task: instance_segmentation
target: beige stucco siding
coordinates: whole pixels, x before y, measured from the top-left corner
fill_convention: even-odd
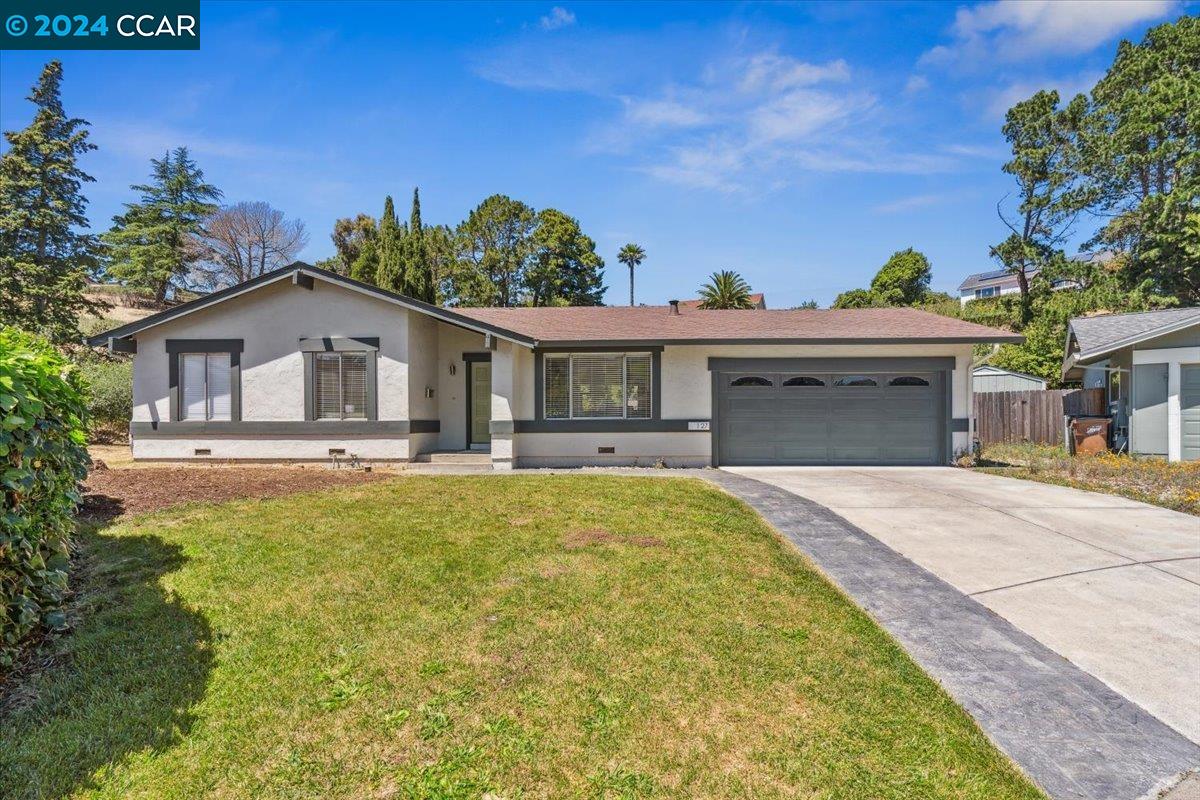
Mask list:
[[[951,417],[970,418],[972,405],[971,345],[688,345],[664,347],[661,360],[661,386],[654,388],[660,392],[662,420],[712,420],[712,378],[707,366],[709,357],[742,358],[826,358],[953,357],[956,364],[951,376]],[[573,466],[583,464],[653,464],[660,459],[670,466],[697,466],[711,464],[712,444],[711,433],[700,431],[683,432],[607,433],[521,433],[513,444],[517,466]],[[518,419],[534,419],[532,362],[529,358],[529,379],[522,378],[516,385],[525,392],[512,403],[520,412]],[[970,431],[952,433],[952,448],[955,454],[970,448]],[[597,452],[602,447],[615,449],[613,454]],[[524,366],[517,369],[524,376]]]

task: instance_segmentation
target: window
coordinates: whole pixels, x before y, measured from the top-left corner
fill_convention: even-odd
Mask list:
[[[546,419],[586,419],[609,418],[648,419],[652,417],[652,355],[647,353],[588,353],[580,354],[545,355],[544,360],[544,391],[543,412]]]
[[[930,385],[926,379],[916,376],[897,376],[889,380],[888,385],[891,386],[914,387],[926,387]]]
[[[984,287],[975,290],[975,298],[983,298],[997,296],[999,293],[999,287],[991,286],[993,287]]]
[[[771,387],[775,384],[769,379],[761,376],[742,376],[732,380],[729,386],[736,387]]]
[[[329,353],[315,353],[313,360],[315,419],[367,419],[367,352],[334,352]]]
[[[232,420],[232,374],[231,353],[179,353],[182,388],[179,415],[180,420]]]
[[[825,387],[825,381],[819,378],[808,376],[795,376],[785,379],[782,385],[786,387]]]
[[[878,385],[874,378],[862,375],[846,375],[840,377],[834,382],[834,386],[841,387],[873,387]]]

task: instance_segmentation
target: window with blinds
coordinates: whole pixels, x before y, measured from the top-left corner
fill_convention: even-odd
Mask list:
[[[367,352],[342,352],[338,353],[317,353],[314,357],[314,393],[315,415],[317,419],[365,419],[367,404]]]
[[[544,372],[543,414],[546,419],[569,419],[652,418],[652,356],[648,354],[600,353],[546,355],[543,360]]]
[[[184,420],[230,420],[232,409],[232,378],[231,355],[227,353],[181,353],[180,358],[181,393],[180,418]]]

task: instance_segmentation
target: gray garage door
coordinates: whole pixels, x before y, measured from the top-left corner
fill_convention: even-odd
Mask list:
[[[1200,460],[1200,365],[1184,365],[1181,370],[1181,419],[1182,459],[1187,460]]]
[[[754,371],[717,373],[717,441],[719,463],[727,465],[785,464],[945,464],[946,416],[943,372],[808,372]]]

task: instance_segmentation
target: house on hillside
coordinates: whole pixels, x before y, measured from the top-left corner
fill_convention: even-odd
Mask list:
[[[970,447],[973,346],[1023,340],[1016,334],[910,308],[733,311],[674,306],[441,308],[300,262],[92,337],[91,343],[134,355],[132,449],[136,460],[319,460],[355,455],[366,461],[419,461],[449,450],[501,470],[517,466],[791,464],[945,464]]]
[[[1064,380],[1085,380],[1085,371],[1105,375],[1104,387],[1119,439],[1125,440],[1131,453],[1165,456],[1172,461],[1200,459],[1200,306],[1135,313],[1099,315],[1070,320],[1062,371]]]
[[[1019,284],[1016,274],[1004,269],[999,269],[970,275],[959,285],[960,303],[964,306],[972,300],[1019,293]],[[1113,254],[1105,250],[1095,253],[1086,253],[1073,256],[1070,260],[1078,262],[1086,262],[1102,264],[1112,260]],[[1054,281],[1051,287],[1055,290],[1079,288],[1079,282],[1064,279]],[[1030,270],[1026,274],[1030,282],[1039,274],[1039,270]]]

